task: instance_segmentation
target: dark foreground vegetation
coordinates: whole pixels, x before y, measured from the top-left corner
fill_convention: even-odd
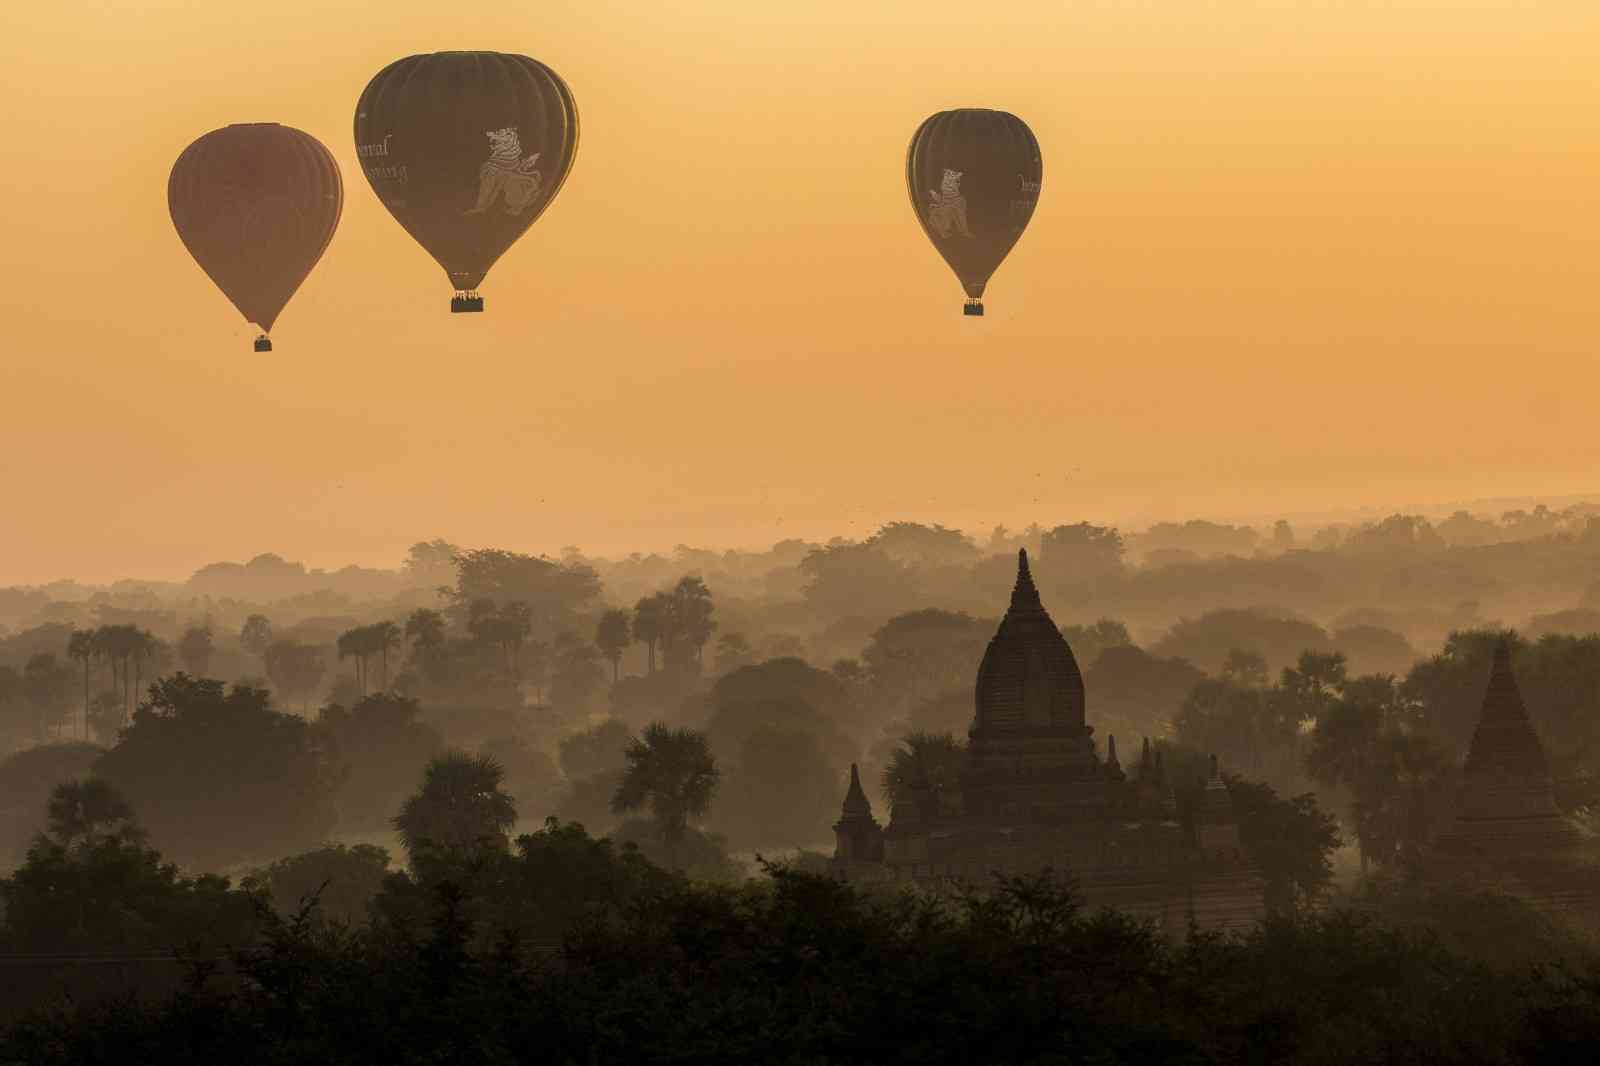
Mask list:
[[[262,907],[255,942],[226,954],[224,965],[193,961],[175,993],[35,1016],[0,1035],[0,1062],[65,1063],[695,1063],[1519,1063],[1584,1061],[1600,1040],[1600,968],[1578,951],[1545,966],[1495,962],[1450,948],[1451,931],[1389,922],[1381,912],[1340,911],[1271,923],[1245,939],[1198,936],[1178,945],[1115,913],[1085,913],[1066,881],[1046,876],[1000,882],[981,893],[946,899],[868,896],[825,877],[777,866],[743,887],[694,884],[572,828],[553,825],[525,841],[523,862],[538,866],[546,892],[517,920],[488,917],[465,877],[442,877],[430,883],[423,915],[381,916],[356,927],[325,920],[311,901],[287,918]],[[1430,900],[1428,913],[1447,916],[1458,901],[1470,912],[1520,913],[1509,900]],[[527,931],[547,932],[559,925],[559,948]]]

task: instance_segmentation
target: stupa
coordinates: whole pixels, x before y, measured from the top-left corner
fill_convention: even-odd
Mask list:
[[[988,884],[994,874],[1019,874],[1048,868],[1072,877],[1090,906],[1114,906],[1153,920],[1169,931],[1249,928],[1264,915],[1264,885],[1241,845],[1231,802],[1215,762],[1193,832],[1181,828],[1159,758],[1146,742],[1132,781],[1120,766],[1113,737],[1102,760],[1087,722],[1085,685],[1073,652],[1044,607],[1023,550],[1008,608],[986,650],[976,676],[974,712],[959,786],[936,793],[925,779],[913,780],[894,803],[888,828],[879,830],[854,767],[836,834],[835,871],[839,877],[866,883],[905,883],[929,887]]]

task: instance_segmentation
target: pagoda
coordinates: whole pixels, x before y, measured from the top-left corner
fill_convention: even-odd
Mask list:
[[[1264,914],[1263,883],[1240,843],[1231,802],[1215,762],[1196,832],[1182,828],[1160,759],[1147,740],[1131,781],[1117,758],[1115,737],[1108,738],[1104,760],[1098,755],[1086,713],[1085,685],[1072,650],[1044,607],[1023,550],[1007,610],[986,649],[975,679],[974,714],[958,785],[938,791],[919,773],[894,800],[889,825],[879,833],[854,767],[836,832],[835,873],[854,882],[915,884],[927,888],[991,883],[994,873],[1013,875],[1049,869],[1070,876],[1090,906],[1114,906],[1154,921],[1167,930],[1249,928]]]
[[[1495,648],[1480,716],[1463,766],[1454,824],[1436,846],[1432,874],[1472,888],[1486,888],[1518,896],[1546,913],[1600,928],[1600,871],[1582,855],[1582,835],[1561,812],[1555,800],[1554,783],[1545,750],[1529,717],[1513,671],[1511,645],[1503,638]]]

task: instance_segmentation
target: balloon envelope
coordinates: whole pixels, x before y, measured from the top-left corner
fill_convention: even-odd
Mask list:
[[[578,143],[578,117],[570,90],[556,73],[530,57],[486,52],[450,52],[412,56],[392,62],[369,82],[358,101],[354,125],[357,153],[369,183],[393,216],[443,267],[457,292],[475,291],[492,265],[526,231],[552,201],[570,171]]]
[[[342,211],[343,191],[339,170],[331,154],[319,141],[298,129],[273,123],[236,124],[204,134],[185,149],[174,165],[169,178],[169,211],[178,234],[193,258],[247,320],[269,332],[280,312],[320,258],[335,232]]]
[[[962,109],[939,112],[923,122],[914,135],[908,151],[906,173],[909,195],[922,227],[974,301],[983,295],[987,282],[1019,238],[1034,212],[1042,180],[1042,160],[1035,136],[1023,121],[1007,112],[983,109]]]

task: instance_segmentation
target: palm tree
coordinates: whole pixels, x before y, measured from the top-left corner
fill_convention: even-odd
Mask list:
[[[123,720],[125,725],[131,715],[142,678],[142,664],[155,653],[156,643],[152,635],[134,625],[122,624],[99,627],[91,642],[112,664],[114,684],[119,666],[123,693]]]
[[[640,736],[631,740],[625,752],[625,773],[610,802],[613,812],[623,813],[649,807],[669,856],[677,853],[690,819],[707,813],[719,782],[719,774],[705,734],[687,729],[672,729],[661,722],[649,724]]]
[[[635,641],[646,644],[648,659],[647,673],[655,673],[655,647],[661,637],[664,618],[664,598],[662,593],[639,599],[635,607],[632,628],[632,634]]]
[[[629,617],[626,611],[613,609],[605,611],[598,623],[595,642],[603,654],[613,665],[613,682],[617,682],[620,675],[620,660],[623,653],[631,642]]]
[[[348,657],[355,659],[356,679],[362,698],[367,695],[367,659],[372,654],[370,627],[357,627],[346,631],[338,636],[336,644],[338,657],[341,662]]]
[[[520,681],[520,653],[533,629],[533,614],[531,606],[526,601],[514,601],[505,605],[499,613],[501,638],[507,654],[509,673],[513,681]]]
[[[414,857],[421,851],[436,849],[466,851],[484,848],[504,849],[516,816],[515,801],[499,788],[505,772],[498,762],[485,754],[476,756],[454,749],[432,760],[425,769],[421,790],[406,800],[392,822],[408,852]]]
[[[87,739],[89,713],[90,705],[90,680],[91,664],[97,653],[94,631],[74,629],[69,639],[67,654],[69,658],[81,661],[83,666],[83,688],[84,702],[83,707],[82,738]]]
[[[881,776],[881,789],[888,798],[891,807],[909,800],[912,787],[927,788],[936,796],[941,792],[953,789],[958,785],[966,749],[951,733],[937,734],[913,732],[905,737],[893,753]]]
[[[367,628],[369,645],[373,651],[381,656],[381,676],[380,691],[388,691],[388,655],[391,648],[399,648],[403,640],[402,630],[393,621],[383,621]]]

